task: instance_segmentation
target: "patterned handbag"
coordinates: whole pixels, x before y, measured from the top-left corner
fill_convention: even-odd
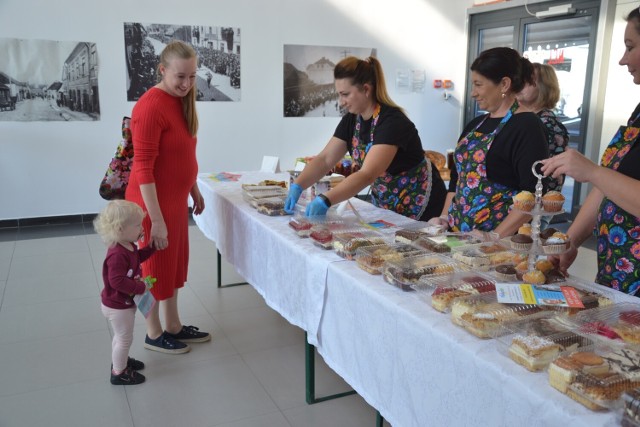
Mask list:
[[[109,165],[100,185],[99,190],[100,196],[106,200],[119,199],[124,199],[134,155],[131,131],[130,128],[130,117],[124,116],[122,122],[122,139],[117,148],[114,156]]]

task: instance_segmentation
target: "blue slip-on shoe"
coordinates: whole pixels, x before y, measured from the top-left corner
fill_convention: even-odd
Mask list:
[[[169,336],[176,340],[183,342],[192,343],[199,343],[206,342],[211,340],[211,334],[204,332],[199,332],[199,328],[192,326],[183,326],[181,331],[175,334],[172,334],[166,331],[163,333]]]

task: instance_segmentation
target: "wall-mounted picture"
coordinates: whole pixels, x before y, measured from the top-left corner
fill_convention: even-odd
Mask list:
[[[158,83],[157,72],[159,56],[166,44],[173,40],[180,40],[193,46],[198,56],[198,64],[196,85],[198,92],[197,101],[240,101],[241,85],[240,52],[240,28],[214,26],[154,24],[129,22],[124,24],[125,53],[127,80],[127,101],[137,101],[143,93]]]
[[[0,52],[6,52],[0,56],[0,121],[94,121],[100,119],[100,112],[98,82],[98,57],[95,43],[46,40],[31,40],[8,38],[0,38]]]
[[[341,117],[344,113],[339,106],[337,93],[335,91],[333,72],[335,65],[342,59],[348,56],[355,56],[361,59],[371,56],[376,56],[376,49],[368,48],[299,45],[284,45],[284,117]]]

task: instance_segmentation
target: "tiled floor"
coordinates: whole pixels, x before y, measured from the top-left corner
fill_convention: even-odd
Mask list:
[[[213,342],[192,345],[193,351],[184,355],[167,355],[143,349],[144,320],[138,316],[131,355],[145,362],[147,383],[137,386],[113,386],[108,383],[111,333],[99,309],[100,274],[105,248],[88,224],[0,230],[0,427],[110,426],[268,427],[375,426],[375,411],[357,395],[312,405],[305,404],[304,371],[304,334],[266,306],[262,298],[249,286],[218,289],[215,283],[216,261],[214,244],[206,239],[195,226],[190,226],[191,242],[190,280],[180,295],[180,305],[183,321],[213,333]],[[344,391],[350,388],[317,357],[316,362],[316,391],[318,396]],[[591,281],[595,274],[595,256],[592,250],[583,248],[571,272]],[[223,282],[239,281],[229,265],[223,265]]]
[[[137,386],[112,386],[109,382],[111,332],[100,311],[101,266],[106,248],[88,224],[0,230],[0,427],[109,426],[270,427],[375,426],[375,410],[357,395],[312,405],[305,403],[304,370],[304,333],[271,310],[249,285],[218,290],[215,283],[216,261],[214,244],[206,239],[195,226],[190,226],[191,242],[190,280],[180,295],[179,303],[184,323],[196,325],[213,333],[213,342],[192,345],[192,352],[182,355],[167,355],[146,350],[142,346],[145,333],[143,317],[138,315],[131,355],[145,362],[147,382]],[[316,391],[319,396],[349,390],[348,386],[316,356]],[[225,264],[223,279],[226,283],[239,280]]]

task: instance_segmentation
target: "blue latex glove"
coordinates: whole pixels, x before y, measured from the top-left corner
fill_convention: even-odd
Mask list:
[[[302,193],[303,190],[301,186],[293,182],[290,186],[289,192],[285,201],[284,211],[289,214],[293,214],[294,212],[295,206]]]
[[[322,216],[326,215],[327,211],[329,208],[323,199],[317,196],[312,202],[307,205],[305,214],[308,216]]]

